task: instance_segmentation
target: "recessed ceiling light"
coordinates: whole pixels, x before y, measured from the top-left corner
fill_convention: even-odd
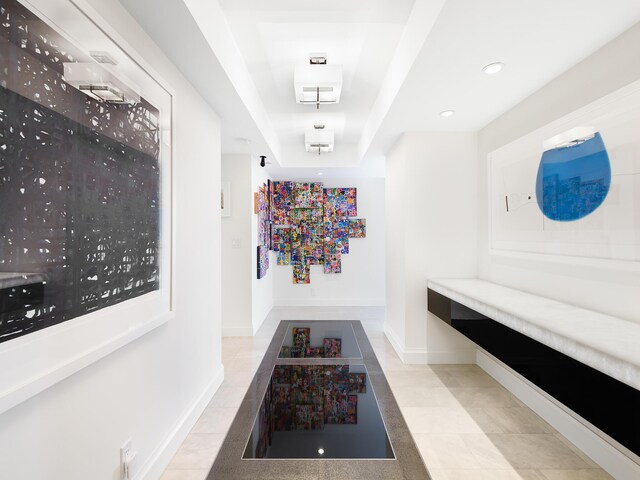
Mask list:
[[[450,117],[454,115],[455,111],[453,110],[447,110],[440,112],[440,114],[443,117]]]
[[[323,174],[323,172],[318,172],[317,174],[318,176],[322,176]]]
[[[482,70],[484,74],[491,75],[495,74],[499,72],[504,68],[505,64],[501,62],[495,62],[485,66]]]
[[[318,449],[318,454],[323,455],[325,452],[323,448],[319,448],[321,449]]]

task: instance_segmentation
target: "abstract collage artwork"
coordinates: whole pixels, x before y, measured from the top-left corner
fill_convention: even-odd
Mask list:
[[[268,252],[272,249],[276,254],[276,264],[282,266],[291,265],[293,269],[293,284],[310,284],[310,265],[321,265],[325,274],[341,273],[342,267],[341,256],[349,253],[349,239],[366,237],[366,220],[355,218],[357,214],[357,188],[324,188],[322,183],[315,182],[269,181],[258,188],[257,197],[258,231],[258,278],[263,278],[269,266]]]
[[[91,58],[19,2],[6,0],[0,9],[0,57],[3,63],[0,75],[0,261],[0,343],[160,290],[160,264],[161,210],[168,207],[161,205],[161,133],[160,110],[143,98],[134,103],[117,104],[97,101],[69,84],[63,74],[66,65],[76,62],[91,63]]]
[[[489,153],[490,233],[490,250],[497,254],[518,255],[539,254],[566,258],[562,261],[573,261],[568,257],[621,261],[640,261],[640,233],[638,192],[640,188],[640,137],[636,134],[640,128],[640,81],[630,85],[585,106]]]

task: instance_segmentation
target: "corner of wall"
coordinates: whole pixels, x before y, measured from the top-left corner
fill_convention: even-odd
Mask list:
[[[385,332],[402,360],[407,363],[475,363],[475,349],[454,331],[450,331],[428,317],[426,299],[426,283],[429,277],[474,277],[477,273],[477,227],[476,218],[477,186],[477,134],[472,132],[410,132],[404,134],[394,146],[387,158],[387,211],[403,212],[407,205],[420,205],[419,215],[394,215],[388,219],[388,232],[394,232],[387,240],[387,318]]]
[[[405,349],[403,339],[394,332],[393,328],[385,317],[384,327],[384,331],[385,335],[391,344],[395,351],[398,356],[403,363],[405,362]]]

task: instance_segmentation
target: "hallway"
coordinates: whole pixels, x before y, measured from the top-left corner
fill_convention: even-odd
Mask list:
[[[348,0],[0,0],[0,480],[331,480],[640,480],[640,0]]]
[[[603,480],[612,478],[507,390],[476,365],[406,365],[401,362],[383,332],[384,309],[376,307],[312,308],[280,307],[275,309],[254,337],[225,337],[222,342],[225,380],[162,476],[162,480],[204,480],[267,347],[280,320],[305,319],[360,319],[367,334],[430,474],[434,480]]]

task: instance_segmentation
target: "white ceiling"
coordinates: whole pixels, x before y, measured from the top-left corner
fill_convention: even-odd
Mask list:
[[[413,4],[431,0],[329,0],[322,2],[294,0],[220,0],[220,4],[281,143],[280,166],[313,169],[345,166],[353,169],[362,158],[379,160],[403,131],[476,131],[640,20],[640,0],[446,0],[426,38],[416,36],[418,55],[389,108],[381,112],[371,112],[377,97],[397,93],[381,91],[388,67],[395,55],[403,55],[396,48],[412,13]],[[306,60],[310,52],[327,52],[330,63],[343,64],[344,82],[341,104],[333,106],[324,106],[318,111],[311,105],[296,105],[293,93],[293,73],[295,65]],[[336,132],[335,153],[319,156],[304,152],[303,133],[319,120]],[[494,76],[483,75],[480,68],[494,60],[508,64],[503,72]],[[439,111],[456,109],[454,117],[446,119],[439,116]],[[374,127],[371,139],[362,137],[365,126]]]
[[[322,170],[325,176],[384,176],[384,155],[403,131],[477,131],[640,20],[640,0],[322,0],[162,0],[162,8],[155,8],[158,0],[120,0],[221,117],[223,153],[267,154],[272,162],[268,169],[274,177],[310,177]],[[315,106],[295,104],[293,81],[294,65],[307,61],[310,52],[327,52],[329,63],[344,65],[344,84],[340,105]],[[334,153],[320,155],[304,152],[304,132],[320,121],[337,134]],[[493,61],[506,62],[505,71],[493,76],[482,75],[481,67]],[[457,112],[452,118],[439,117],[440,110],[453,109]],[[238,136],[252,140],[249,145],[238,140]]]
[[[367,157],[383,155],[403,131],[477,131],[629,28],[640,20],[640,0],[517,0],[447,0],[393,103],[370,145],[365,148]],[[483,66],[496,61],[505,62],[506,68],[497,75],[485,75],[481,70]],[[457,111],[453,117],[443,119],[438,112],[451,109]]]
[[[337,165],[354,162],[360,135],[380,88],[415,0],[328,0],[321,2],[294,0],[219,0],[246,64],[280,140],[282,147],[282,158],[278,159],[281,165],[296,166],[329,162]],[[295,104],[293,77],[296,64],[308,62],[309,53],[327,52],[328,63],[343,65],[343,94],[340,104],[322,106],[317,111],[314,105]],[[311,130],[316,122],[325,123],[326,129],[335,131],[336,148],[334,154],[320,157],[304,151],[304,131]]]

